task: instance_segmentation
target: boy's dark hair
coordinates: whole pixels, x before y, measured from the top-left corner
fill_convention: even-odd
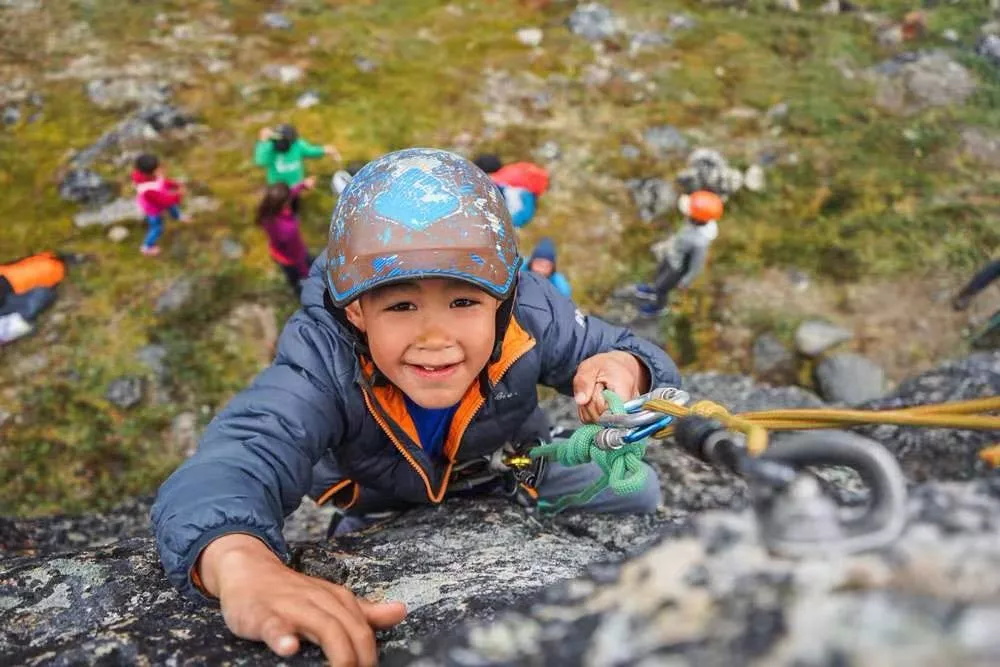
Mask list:
[[[289,202],[291,198],[291,191],[287,184],[279,182],[268,186],[265,190],[264,194],[258,206],[256,218],[257,224],[262,225],[266,224],[278,216]]]
[[[155,155],[147,153],[143,153],[136,158],[134,164],[136,170],[146,175],[151,176],[159,166],[159,160]]]
[[[296,128],[289,124],[282,124],[277,127],[275,131],[276,137],[272,139],[275,149],[279,152],[287,152],[298,138],[298,134]]]
[[[352,176],[354,176],[365,166],[366,162],[359,160],[352,160],[347,163],[345,168],[348,173]]]
[[[490,174],[500,170],[503,165],[500,159],[496,154],[489,153],[487,154],[479,154],[473,161],[473,163],[488,174]]]

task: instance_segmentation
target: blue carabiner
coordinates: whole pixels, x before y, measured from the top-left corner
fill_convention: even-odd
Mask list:
[[[631,444],[639,441],[662,429],[668,425],[673,421],[673,417],[669,415],[665,415],[660,419],[643,427],[639,427],[631,431],[623,437],[623,442],[627,444]]]

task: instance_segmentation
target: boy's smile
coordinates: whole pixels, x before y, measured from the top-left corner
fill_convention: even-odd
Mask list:
[[[372,359],[381,372],[413,401],[425,408],[444,408],[457,404],[488,362],[495,341],[496,312],[500,302],[478,288],[459,280],[435,278],[403,282],[383,287],[364,294],[345,309],[350,322],[366,335]]]

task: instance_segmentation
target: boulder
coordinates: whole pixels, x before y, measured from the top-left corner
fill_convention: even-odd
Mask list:
[[[852,353],[841,353],[824,358],[817,367],[815,372],[817,384],[821,395],[828,401],[853,405],[881,397],[885,391],[885,372],[873,362],[860,355]]]
[[[809,356],[819,355],[829,348],[840,343],[851,339],[854,335],[844,328],[819,320],[807,320],[799,325],[794,334],[796,348],[800,353]]]

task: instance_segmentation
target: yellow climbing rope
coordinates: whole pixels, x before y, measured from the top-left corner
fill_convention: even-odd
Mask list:
[[[746,436],[748,453],[759,456],[767,446],[768,431],[822,429],[868,424],[882,424],[979,430],[1000,430],[1000,416],[986,415],[980,413],[1000,411],[1000,396],[887,410],[781,409],[732,414],[723,406],[711,401],[703,400],[686,407],[666,400],[650,398],[642,407],[680,418],[691,414],[716,419],[728,430],[742,433]],[[1000,443],[979,451],[980,458],[992,467],[1000,466]],[[671,435],[674,427],[670,425],[652,435],[656,438],[665,438]]]

